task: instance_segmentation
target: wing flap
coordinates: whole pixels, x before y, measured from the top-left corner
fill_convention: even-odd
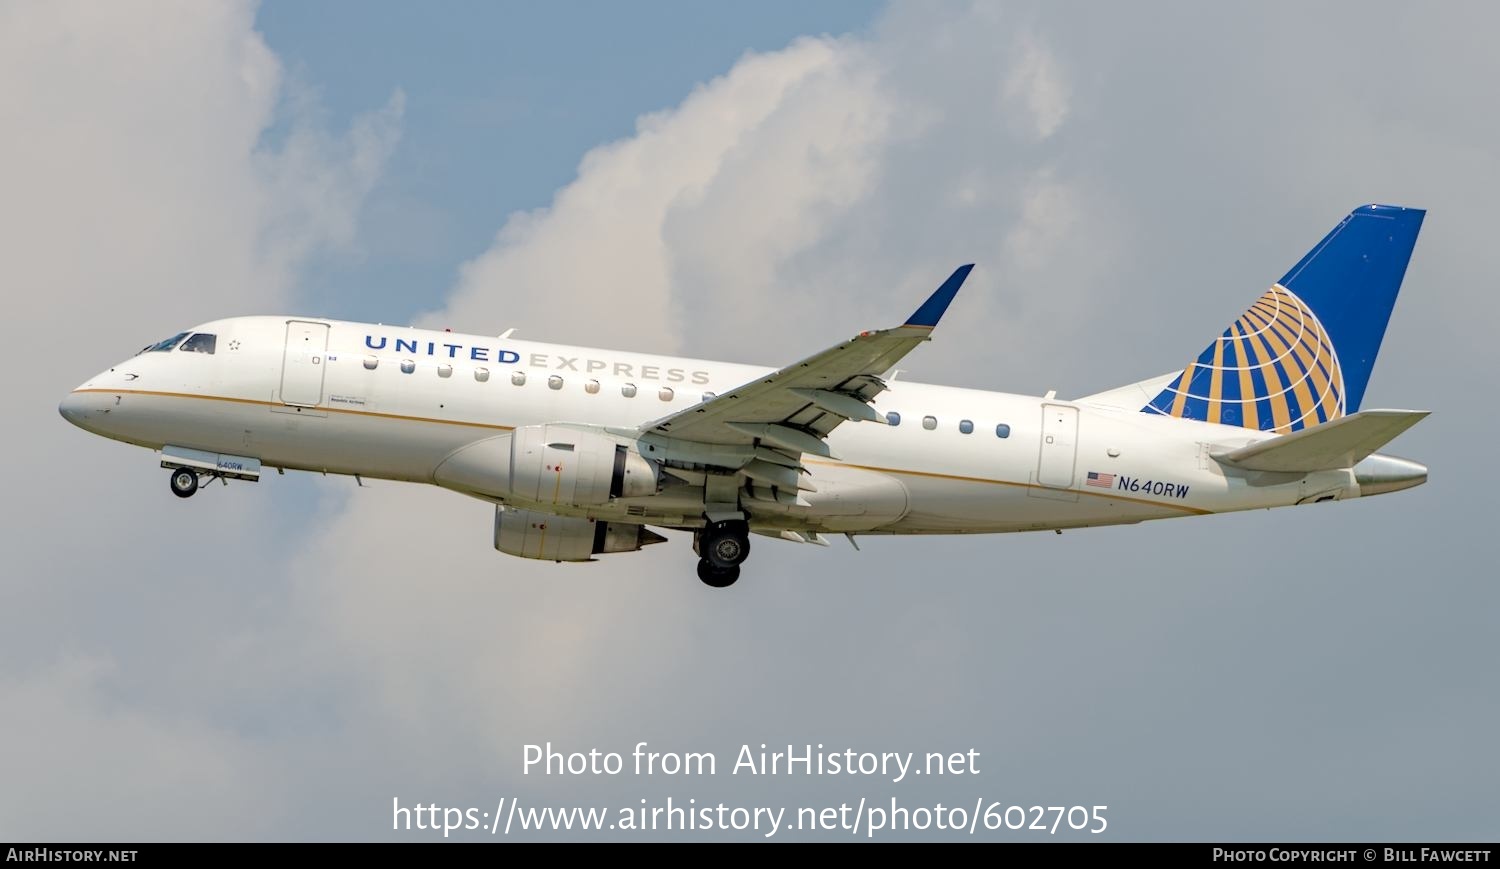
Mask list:
[[[881,424],[887,424],[885,417],[878,413],[863,400],[850,393],[811,389],[792,388],[787,391],[806,399],[824,411],[852,420],[874,422]]]
[[[827,547],[829,544],[828,540],[818,533],[811,531],[800,531],[785,529],[752,529],[752,533],[758,534],[775,539],[781,539],[793,542]]]
[[[1351,468],[1427,416],[1428,411],[1390,410],[1370,410],[1356,413],[1310,428],[1255,443],[1235,450],[1212,454],[1213,458],[1224,465],[1247,470],[1307,473],[1318,471]]]
[[[752,439],[760,440],[796,452],[811,453],[832,459],[833,455],[824,441],[798,428],[772,423],[752,423],[726,422],[727,427]]]

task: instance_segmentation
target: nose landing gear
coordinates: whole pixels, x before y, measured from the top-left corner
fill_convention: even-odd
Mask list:
[[[172,468],[169,478],[169,482],[172,493],[180,498],[189,498],[198,492],[202,487],[216,479],[224,485],[228,486],[228,478],[222,474],[210,472],[201,472],[195,469],[186,467]]]
[[[175,468],[170,475],[169,482],[172,493],[180,498],[189,498],[199,490],[200,482],[197,472],[191,468]]]
[[[170,473],[169,482],[173,494],[180,498],[189,498],[201,488],[216,479],[226,487],[230,479],[254,482],[260,478],[261,463],[258,458],[210,452],[168,444],[161,448],[161,467],[168,469]],[[247,430],[246,437],[248,442],[249,434]]]

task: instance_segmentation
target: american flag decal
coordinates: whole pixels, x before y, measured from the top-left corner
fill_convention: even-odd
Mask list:
[[[1115,475],[1110,473],[1087,472],[1086,485],[1100,488],[1113,489],[1115,482]]]

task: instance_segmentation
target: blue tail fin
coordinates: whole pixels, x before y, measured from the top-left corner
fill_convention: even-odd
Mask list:
[[[1281,433],[1296,431],[1358,411],[1422,222],[1426,211],[1387,205],[1366,205],[1354,210],[1141,411]]]

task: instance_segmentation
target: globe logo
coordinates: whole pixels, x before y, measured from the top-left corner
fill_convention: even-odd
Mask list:
[[[1328,333],[1310,307],[1293,292],[1275,284],[1148,405],[1143,411],[1280,433],[1296,431],[1344,416],[1344,387],[1338,359]]]

